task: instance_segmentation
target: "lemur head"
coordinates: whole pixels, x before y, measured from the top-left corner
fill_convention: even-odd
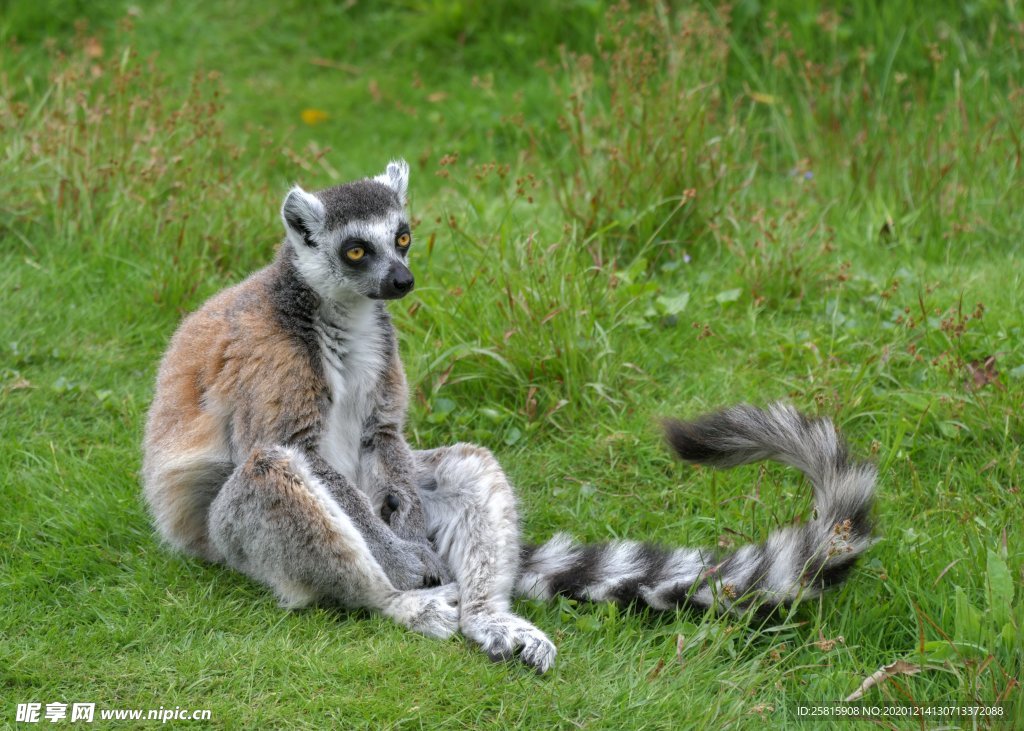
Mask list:
[[[407,265],[407,254],[412,241],[408,217],[405,210],[409,168],[404,160],[390,162],[383,174],[312,193],[296,186],[286,196],[282,209],[287,240],[296,252],[295,263],[302,277],[322,297],[340,301],[350,299],[355,295],[372,299],[399,299],[413,290],[414,278]]]

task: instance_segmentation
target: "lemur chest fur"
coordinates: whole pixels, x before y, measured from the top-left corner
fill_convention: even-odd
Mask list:
[[[329,393],[329,404],[324,431],[319,446],[320,455],[335,469],[358,487],[362,488],[361,441],[364,427],[373,411],[385,364],[384,348],[386,336],[375,307],[361,304],[348,308],[332,304],[322,307],[314,324]]]

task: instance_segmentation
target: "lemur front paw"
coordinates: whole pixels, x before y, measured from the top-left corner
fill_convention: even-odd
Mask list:
[[[398,539],[389,555],[386,564],[382,562],[382,566],[395,588],[402,590],[409,590],[438,586],[451,581],[450,573],[446,565],[428,544]]]
[[[417,546],[420,559],[424,565],[423,582],[423,587],[433,587],[452,582],[454,578],[447,564],[428,543],[412,542]]]
[[[457,629],[459,616],[458,601],[458,588],[454,583],[437,587],[410,591],[398,592],[384,610],[384,614],[399,623],[415,631],[430,637],[446,639],[452,636]]]
[[[385,495],[381,509],[381,517],[384,522],[389,525],[394,533],[404,539],[416,542],[425,541],[426,537],[425,521],[421,504],[418,498],[405,492],[395,490]]]
[[[492,661],[507,661],[516,657],[525,664],[531,667],[539,674],[544,674],[553,665],[557,652],[555,646],[541,630],[525,620],[509,612],[488,612],[484,613],[463,614],[460,621],[461,630],[465,636],[479,644]]]

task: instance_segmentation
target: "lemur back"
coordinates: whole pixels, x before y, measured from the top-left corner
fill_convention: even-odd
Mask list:
[[[332,348],[325,347],[320,333],[333,325],[304,315],[301,310],[317,311],[310,293],[297,284],[294,264],[283,249],[275,263],[215,297],[185,320],[176,333],[160,367],[157,390],[148,421],[143,472],[147,495],[162,536],[182,551],[215,561],[220,559],[207,536],[207,510],[218,489],[250,450],[261,445],[307,443],[325,454],[354,483],[359,473],[357,460],[320,439],[321,432],[333,431],[351,448],[354,437],[343,429],[356,422],[354,453],[359,454],[359,440],[374,392],[384,379],[404,384],[400,363],[391,353],[395,339],[387,314],[376,307],[363,307],[350,343],[361,367],[346,380]],[[385,374],[385,365],[397,370],[397,375]]]

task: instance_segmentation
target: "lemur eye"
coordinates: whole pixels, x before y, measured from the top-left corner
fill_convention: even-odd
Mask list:
[[[365,251],[362,247],[353,247],[345,251],[345,254],[348,259],[352,261],[358,261],[362,259],[365,255]]]
[[[410,245],[411,241],[411,235],[407,232],[403,232],[396,238],[396,243],[399,248],[406,248]]]

